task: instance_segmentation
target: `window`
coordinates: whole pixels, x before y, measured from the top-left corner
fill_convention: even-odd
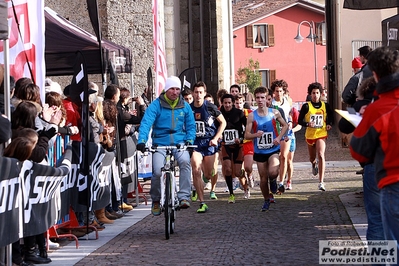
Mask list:
[[[252,25],[246,26],[247,40],[247,47],[258,48],[267,47],[271,47],[275,45],[274,38],[274,25],[272,24],[256,24]]]
[[[276,80],[276,70],[259,70],[259,71],[261,75],[261,86],[263,86],[269,88],[270,88],[271,83],[275,80]]]
[[[326,23],[324,22],[319,22],[321,23],[316,23],[316,34],[317,38],[316,40],[316,44],[321,45],[326,45]]]

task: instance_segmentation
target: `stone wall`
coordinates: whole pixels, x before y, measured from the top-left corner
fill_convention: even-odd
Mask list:
[[[221,4],[223,0],[179,0],[164,0],[165,14],[165,20],[166,52],[168,68],[168,75],[177,75],[187,68],[192,67],[197,67],[197,78],[207,83],[208,91],[215,95],[224,82],[223,71],[229,71],[223,69],[223,58],[220,51],[228,48],[226,40],[222,40],[222,19]],[[133,62],[133,70],[132,81],[135,95],[141,94],[147,85],[147,70],[150,66],[154,71],[153,60],[154,55],[153,46],[153,35],[152,0],[98,0],[99,10],[103,37],[131,49]],[[61,1],[57,0],[45,0],[45,4],[78,26],[94,34],[87,10],[86,1],[78,0]],[[130,88],[130,75],[124,74],[118,74],[120,85]],[[63,86],[70,83],[71,77],[53,77]],[[101,87],[101,75],[90,75],[89,80],[95,82]],[[202,23],[199,16],[202,9]],[[191,13],[188,7],[191,2]],[[201,10],[200,6],[201,2],[203,5]]]
[[[147,85],[147,70],[150,66],[153,70],[152,22],[152,0],[141,0],[137,1],[127,0],[98,0],[101,28],[103,37],[120,45],[130,48],[132,54],[133,70],[132,80],[135,94],[141,94]],[[61,1],[57,0],[45,0],[45,5],[51,8],[60,15],[68,19],[73,23],[94,35],[94,32],[88,14],[86,1],[78,0]],[[119,80],[121,86],[131,88],[130,74],[118,74]],[[72,77],[51,77],[63,86],[69,84]],[[90,75],[89,80],[95,82],[101,87],[101,75]]]
[[[220,2],[224,0],[192,0],[190,1],[181,1],[180,6],[181,48],[180,57],[182,70],[191,67],[196,67],[197,79],[204,81],[207,85],[208,92],[216,96],[216,93],[220,86],[224,82],[222,72],[224,71],[222,67],[223,58],[220,55],[223,48],[223,41],[221,37],[221,27],[218,27],[218,23],[221,23],[220,10]],[[190,8],[189,2],[191,2],[191,13]],[[199,4],[203,4],[202,8]]]

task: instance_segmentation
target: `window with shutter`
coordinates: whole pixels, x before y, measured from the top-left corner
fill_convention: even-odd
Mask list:
[[[254,44],[253,37],[253,27],[252,25],[248,25],[247,27],[246,25],[246,35],[247,47],[253,47],[253,42]]]
[[[272,70],[264,69],[263,70],[259,70],[259,72],[261,76],[261,85],[266,87],[270,88],[271,84],[275,79],[276,81],[276,70]]]
[[[274,26],[273,24],[255,24],[247,26],[246,27],[246,45],[247,47],[258,48],[262,48],[262,52],[264,47],[271,47],[275,45]]]
[[[269,70],[270,76],[270,80],[272,83],[275,79],[276,81],[276,70]]]
[[[268,46],[271,47],[275,46],[274,28],[274,25],[272,24],[267,24],[268,31],[267,29],[268,37]]]

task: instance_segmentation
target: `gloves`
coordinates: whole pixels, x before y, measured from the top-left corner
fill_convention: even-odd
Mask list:
[[[191,158],[194,151],[194,148],[190,147],[188,147],[187,150],[190,156],[190,158]],[[192,145],[192,143],[191,143],[187,141],[186,143],[185,141],[185,146]]]
[[[194,144],[190,141],[187,141],[183,144],[187,146],[189,145],[193,145]]]
[[[40,131],[39,136],[44,136],[48,138],[49,140],[54,136],[57,134],[56,129],[53,127],[49,128],[51,129],[45,130]]]
[[[136,147],[137,149],[137,150],[141,151],[143,154],[146,150],[145,143],[139,143],[139,145],[138,143]]]

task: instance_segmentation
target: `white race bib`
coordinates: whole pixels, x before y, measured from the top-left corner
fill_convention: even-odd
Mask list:
[[[321,114],[312,114],[314,115],[310,115],[310,122],[314,122],[315,124],[314,128],[322,128],[324,120],[323,119],[323,115]]]
[[[205,123],[202,121],[195,121],[196,127],[196,135],[197,137],[201,137],[205,136]]]
[[[231,145],[236,144],[234,140],[239,138],[238,130],[234,129],[227,129],[223,131],[223,136],[225,144],[226,145]]]
[[[268,149],[272,147],[273,145],[273,132],[264,132],[261,137],[257,138],[257,145],[259,149]]]

